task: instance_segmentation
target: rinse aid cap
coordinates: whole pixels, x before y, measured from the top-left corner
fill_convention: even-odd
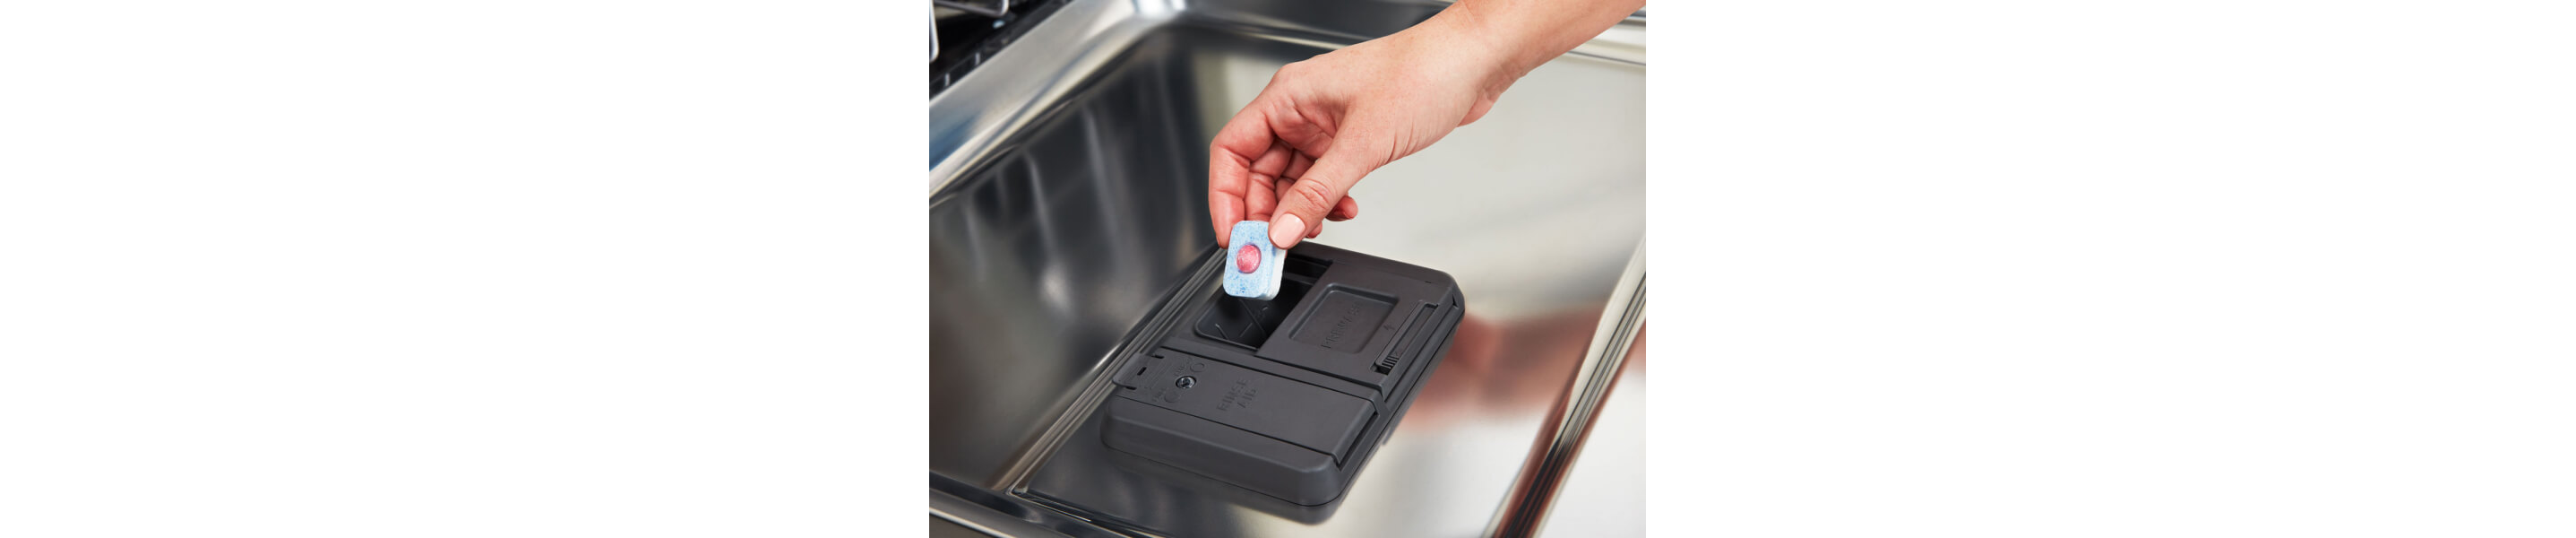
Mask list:
[[[1236,223],[1231,231],[1228,249],[1234,259],[1223,276],[1223,289],[1228,295],[1261,300],[1272,300],[1281,288],[1284,251],[1271,244],[1267,222],[1246,220]]]

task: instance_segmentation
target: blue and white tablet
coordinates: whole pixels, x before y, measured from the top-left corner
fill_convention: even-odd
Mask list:
[[[1223,287],[1226,293],[1233,296],[1269,301],[1276,296],[1281,287],[1284,252],[1273,245],[1269,238],[1268,223],[1260,221],[1240,221],[1232,229],[1228,245],[1229,259],[1224,268]]]

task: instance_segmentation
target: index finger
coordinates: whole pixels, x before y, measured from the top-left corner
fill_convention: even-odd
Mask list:
[[[1213,228],[1220,243],[1225,242],[1234,223],[1245,219],[1250,190],[1270,187],[1266,181],[1256,182],[1256,176],[1275,176],[1286,166],[1289,153],[1278,144],[1267,124],[1261,97],[1257,97],[1223,126],[1211,141],[1208,176],[1210,213]]]

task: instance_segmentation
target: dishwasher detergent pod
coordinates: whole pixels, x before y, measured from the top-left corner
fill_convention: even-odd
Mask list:
[[[1227,260],[1224,266],[1223,289],[1229,295],[1260,300],[1270,300],[1276,296],[1281,286],[1284,251],[1277,248],[1270,241],[1267,222],[1255,221],[1240,221],[1231,229]]]

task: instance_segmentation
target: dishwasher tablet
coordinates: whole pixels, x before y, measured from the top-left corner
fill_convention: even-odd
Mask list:
[[[1232,296],[1267,301],[1275,298],[1280,289],[1282,278],[1281,264],[1284,251],[1275,247],[1270,240],[1267,221],[1240,221],[1232,228],[1228,245],[1228,262],[1224,266],[1223,287],[1225,293]]]

